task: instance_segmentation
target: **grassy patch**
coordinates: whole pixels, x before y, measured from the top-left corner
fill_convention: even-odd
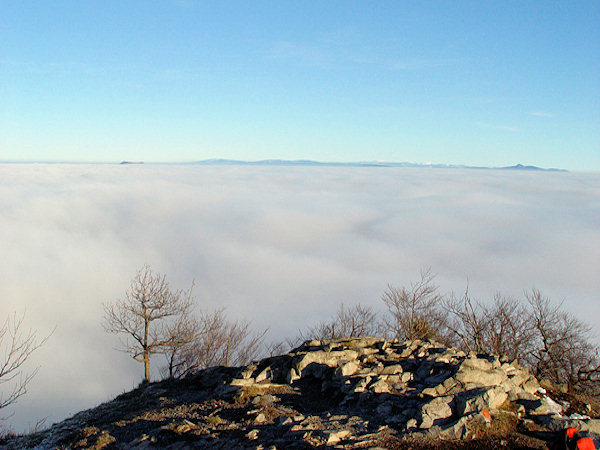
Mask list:
[[[227,423],[226,422],[226,420],[222,419],[219,415],[213,415],[211,416],[206,417],[206,423],[211,426],[216,426]]]
[[[508,411],[498,411],[492,414],[490,423],[486,423],[485,420],[474,420],[469,423],[467,427],[472,438],[483,439],[494,437],[498,437],[509,436],[517,430],[519,419],[515,413]]]

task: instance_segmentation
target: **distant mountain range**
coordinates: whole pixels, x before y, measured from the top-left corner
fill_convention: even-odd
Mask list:
[[[568,172],[564,169],[550,168],[542,168],[537,166],[517,164],[513,166],[501,167],[470,166],[464,165],[442,164],[425,163],[403,162],[367,161],[363,162],[325,162],[309,160],[291,160],[271,159],[255,161],[249,161],[225,159],[206,159],[188,164],[207,165],[242,165],[265,166],[329,166],[352,167],[405,167],[428,168],[456,168],[479,169],[507,170],[530,171],[539,171]]]
[[[219,165],[264,166],[307,166],[352,167],[403,167],[426,168],[467,169],[505,170],[520,171],[569,172],[565,169],[553,168],[542,168],[537,166],[518,164],[511,166],[502,167],[480,166],[475,166],[452,164],[428,163],[404,162],[376,161],[340,162],[331,161],[297,160],[267,159],[254,161],[250,161],[227,159],[208,159],[204,160],[187,162],[149,162],[150,165],[162,164],[171,165]],[[107,164],[98,162],[66,161],[4,161],[0,160],[0,164]],[[144,161],[134,161],[124,160],[117,164],[124,165],[138,165],[145,164]]]
[[[501,167],[500,169],[507,170],[522,170],[529,171],[527,170],[536,171],[542,171],[563,172],[567,172],[567,170],[565,169],[553,168],[541,168],[536,166],[528,165],[517,164],[517,165],[505,167]]]

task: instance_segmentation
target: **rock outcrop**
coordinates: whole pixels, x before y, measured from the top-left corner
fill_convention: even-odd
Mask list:
[[[10,448],[292,448],[328,447],[351,448],[389,447],[402,448],[402,442],[428,442],[443,440],[467,441],[499,435],[510,448],[510,438],[527,440],[526,448],[545,448],[544,439],[549,440],[554,432],[572,424],[597,439],[600,432],[600,420],[582,416],[563,416],[566,407],[551,400],[534,377],[519,364],[488,354],[469,354],[428,341],[395,342],[376,338],[350,338],[327,341],[308,341],[288,354],[264,359],[241,368],[217,367],[201,371],[183,380],[170,380],[145,385],[98,407],[78,414],[42,432],[6,441],[4,445]]]

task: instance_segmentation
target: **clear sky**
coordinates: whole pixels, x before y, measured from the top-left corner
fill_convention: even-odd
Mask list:
[[[191,161],[210,158],[259,159],[269,158],[350,161],[388,160],[483,165],[530,164],[579,170],[600,170],[600,1],[460,1],[276,1],[79,1],[0,1],[0,160],[143,161]]]

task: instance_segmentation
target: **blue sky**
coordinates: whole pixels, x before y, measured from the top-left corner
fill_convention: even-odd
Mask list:
[[[0,28],[0,160],[73,161],[191,161],[210,158],[260,159],[269,158],[350,161],[383,160],[488,165],[530,164],[579,170],[600,170],[600,2],[518,2],[442,1],[404,2],[360,1],[299,2],[119,1],[22,1],[1,1]]]

